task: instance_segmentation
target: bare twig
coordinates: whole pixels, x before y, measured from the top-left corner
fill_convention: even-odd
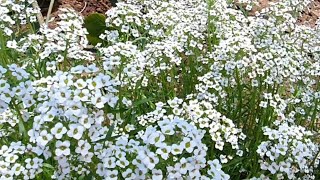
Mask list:
[[[40,10],[37,14],[37,18],[40,25],[40,26],[44,23],[44,19],[41,13],[41,12]],[[35,9],[40,9],[40,8],[36,0],[32,3],[32,7]]]
[[[47,14],[46,21],[47,26],[50,18],[50,15],[52,11],[54,3],[54,0],[51,0],[50,3],[49,8]]]
[[[80,12],[81,13],[84,11],[87,5],[87,2],[85,2],[84,6]]]

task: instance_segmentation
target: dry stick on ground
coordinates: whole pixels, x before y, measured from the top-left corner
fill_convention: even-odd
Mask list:
[[[81,13],[86,9],[87,3],[86,1],[84,5],[84,6],[80,12],[78,13]]]
[[[50,3],[49,8],[47,14],[46,20],[46,24],[47,26],[50,18],[50,16],[51,12],[53,8],[54,2],[54,0],[51,0]]]
[[[44,19],[41,13],[41,12],[40,10],[37,14],[37,18],[40,25],[40,26],[44,23]],[[32,3],[32,7],[35,9],[40,9],[40,8],[36,0]]]

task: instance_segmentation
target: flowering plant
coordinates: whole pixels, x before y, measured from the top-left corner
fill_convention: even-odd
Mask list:
[[[33,6],[34,0],[0,1],[0,179],[234,179],[320,179],[319,162],[319,139],[318,135],[320,88],[319,80],[320,70],[320,26],[310,27],[296,23],[297,19],[310,2],[305,0],[279,0],[252,15],[249,11],[258,2],[247,0],[236,1],[212,0],[129,0],[119,3],[105,14],[105,29],[99,36],[99,41],[93,48],[88,39],[90,35],[81,16],[72,9],[61,9],[56,27],[39,24],[36,17],[39,10]]]

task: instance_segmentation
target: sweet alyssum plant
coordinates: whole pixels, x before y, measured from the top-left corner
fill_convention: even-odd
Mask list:
[[[87,30],[83,26],[83,19],[73,9],[61,9],[60,20],[55,28],[44,26],[38,27],[36,15],[40,10],[32,8],[33,0],[1,1],[0,10],[0,179],[319,179],[319,115],[320,36],[319,25],[313,28],[298,24],[296,20],[310,2],[305,0],[283,0],[271,3],[268,7],[249,17],[247,12],[256,2],[252,1],[196,0],[129,0],[120,3],[106,13],[105,30],[99,37],[99,42],[92,51],[88,50]]]

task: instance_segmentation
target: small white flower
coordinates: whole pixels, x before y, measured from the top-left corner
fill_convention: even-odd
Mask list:
[[[78,79],[74,84],[78,89],[83,89],[87,86],[87,82],[82,79]]]
[[[184,147],[180,145],[174,144],[173,144],[171,148],[171,153],[174,155],[182,154],[182,153],[184,149]]]
[[[61,139],[63,135],[67,132],[67,128],[66,127],[65,128],[63,124],[59,122],[59,123],[56,124],[51,130],[51,134],[52,134],[54,135],[56,139]]]
[[[123,172],[122,173],[122,177],[126,179],[131,180],[135,179],[136,175],[133,173],[132,169],[129,168],[127,169]]]
[[[153,169],[152,172],[152,179],[155,180],[162,180],[163,178],[163,174],[161,170],[157,169]]]
[[[171,151],[171,147],[169,146],[162,146],[164,147],[159,147],[156,151],[156,153],[160,155],[164,160],[167,160],[169,157],[169,155]]]
[[[63,141],[63,142],[59,140],[59,141],[56,142],[56,147],[55,154],[58,156],[66,156],[70,155],[70,151],[69,146],[70,148],[70,142],[68,141]]]
[[[82,137],[84,131],[84,127],[82,125],[78,124],[70,124],[69,127],[69,131],[67,133],[68,136],[78,140]]]
[[[11,163],[15,163],[18,158],[18,156],[14,154],[9,154],[5,157],[5,161]]]
[[[78,140],[78,146],[75,150],[75,152],[81,154],[83,156],[87,155],[88,154],[91,147],[91,146],[88,142],[84,140],[80,140],[79,142]]]
[[[37,138],[37,143],[44,147],[49,141],[53,139],[53,136],[45,130],[43,130],[43,132],[42,130]]]

